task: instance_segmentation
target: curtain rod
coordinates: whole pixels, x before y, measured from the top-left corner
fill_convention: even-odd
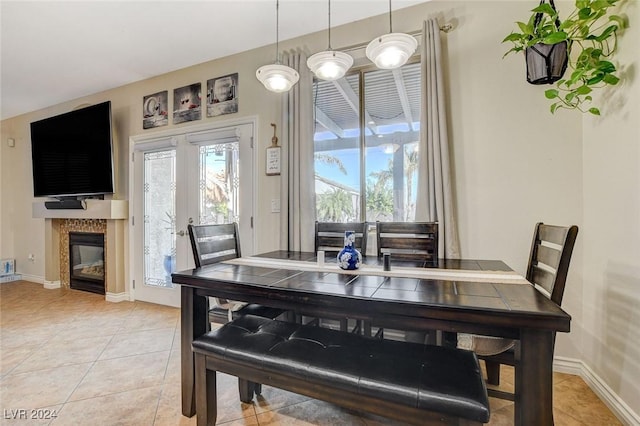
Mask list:
[[[369,42],[366,42],[358,44],[352,45],[337,49],[341,51],[349,51],[358,50],[366,47]],[[448,33],[453,30],[453,25],[449,23],[441,26],[439,28],[441,32]],[[413,36],[417,36],[422,34],[422,30],[415,30],[405,33]]]

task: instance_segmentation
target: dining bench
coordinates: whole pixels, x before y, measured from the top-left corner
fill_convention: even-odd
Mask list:
[[[248,315],[244,315],[195,339],[192,343],[195,361],[195,394],[198,426],[215,424],[217,413],[216,372],[223,372],[251,382],[265,384],[336,404],[357,411],[366,412],[414,424],[480,425],[489,421],[490,413],[486,386],[475,353],[461,349],[372,338],[347,332]],[[240,396],[246,402],[252,402],[253,392]]]

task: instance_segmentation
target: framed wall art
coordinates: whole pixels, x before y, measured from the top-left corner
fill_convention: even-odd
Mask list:
[[[225,114],[229,114],[238,112],[238,73],[228,75],[211,79],[207,81],[207,117],[213,117]]]
[[[180,88],[174,89],[173,109],[173,123],[178,124],[184,122],[197,120],[201,120],[201,83],[197,83],[186,86]]]
[[[163,91],[151,95],[143,96],[143,129],[146,129],[164,126],[168,124],[168,91]]]

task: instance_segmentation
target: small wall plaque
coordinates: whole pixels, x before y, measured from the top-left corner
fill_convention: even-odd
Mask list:
[[[278,144],[278,139],[276,135],[276,124],[272,123],[270,124],[274,129],[274,134],[272,138],[272,142],[271,146],[266,149],[266,176],[281,175],[281,148]]]

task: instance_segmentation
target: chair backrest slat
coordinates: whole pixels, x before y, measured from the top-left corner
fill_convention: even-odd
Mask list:
[[[537,258],[538,262],[555,268],[559,265],[561,254],[561,250],[555,247],[551,247],[540,245],[538,248]]]
[[[551,225],[547,225],[541,224],[539,231],[539,239],[542,241],[546,241],[560,246],[564,245],[569,228],[565,227]]]
[[[438,222],[376,222],[377,244],[377,254],[379,258],[385,253],[390,253],[392,258],[404,260],[424,260],[433,265],[437,265],[438,259]]]
[[[196,267],[200,267],[204,265],[216,263],[226,260],[241,257],[238,228],[236,223],[224,224],[189,225],[188,229]]]
[[[577,225],[566,227],[537,223],[534,232],[526,278],[534,285],[545,290],[554,302],[561,305],[569,267],[570,262],[578,231]]]
[[[355,248],[360,251],[363,256],[366,256],[367,240],[367,222],[316,222],[315,227],[315,251],[322,250],[330,252],[338,252],[344,248],[344,236],[346,231],[355,231]]]
[[[535,265],[533,269],[531,280],[536,286],[538,286],[544,290],[549,298],[551,297],[555,281],[556,273],[548,270],[544,269],[539,266]]]

